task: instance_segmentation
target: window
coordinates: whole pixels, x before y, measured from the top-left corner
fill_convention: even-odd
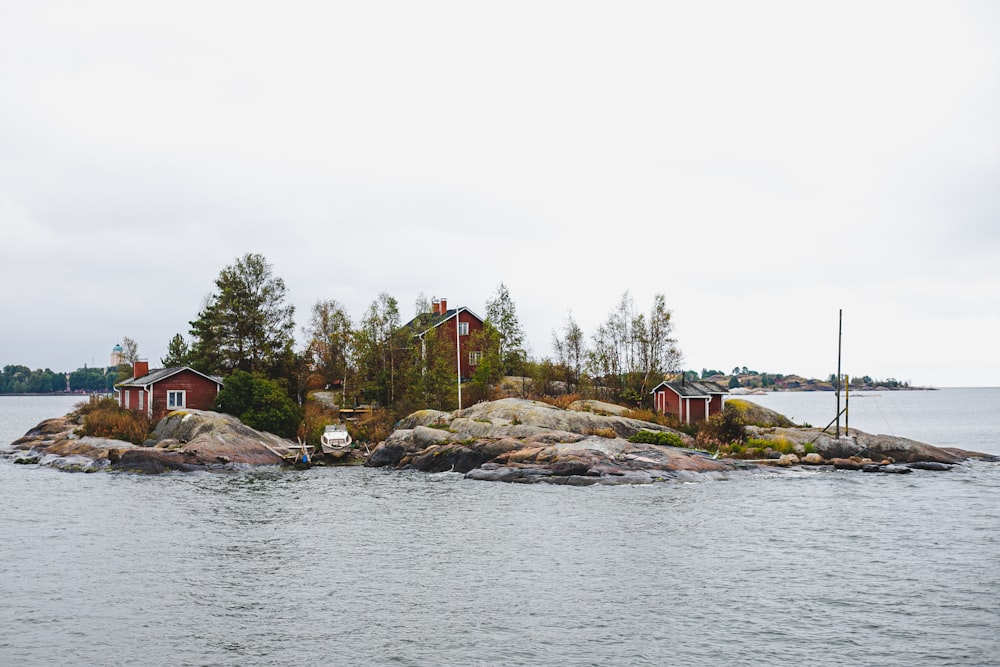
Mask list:
[[[464,336],[469,335],[469,322],[458,322],[458,331],[459,335]]]
[[[144,408],[144,396],[145,392],[141,390],[140,390],[138,394],[138,408],[141,412]]]
[[[479,364],[481,360],[483,355],[482,351],[469,351],[469,365],[475,366]]]
[[[167,407],[172,410],[186,407],[185,406],[186,391],[180,390],[173,391],[167,391]]]

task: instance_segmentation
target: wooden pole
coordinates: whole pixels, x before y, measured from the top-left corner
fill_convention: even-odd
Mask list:
[[[845,406],[844,410],[845,424],[845,436],[849,437],[849,397],[850,385],[849,376],[845,376]]]

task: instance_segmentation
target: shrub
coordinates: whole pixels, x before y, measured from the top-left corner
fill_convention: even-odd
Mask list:
[[[558,396],[549,396],[547,395],[539,397],[539,401],[552,405],[561,409],[567,409],[574,402],[581,399],[580,394],[575,393]]]
[[[386,439],[392,432],[395,422],[391,415],[387,411],[381,410],[376,410],[370,417],[362,421],[352,423],[351,431],[356,442],[376,444]]]
[[[638,408],[634,408],[623,414],[625,417],[663,425],[668,425],[667,422],[669,418],[650,409]]]
[[[81,430],[83,435],[121,440],[140,445],[147,438],[151,426],[149,418],[144,414],[120,407],[114,399],[104,399],[100,401],[81,406],[80,411],[83,416],[83,425]]]
[[[337,416],[334,410],[317,401],[309,400],[305,404],[302,422],[296,435],[308,444],[314,446],[319,446],[326,425],[337,422]]]
[[[630,438],[628,442],[637,443],[651,444],[663,446],[680,447],[686,446],[683,440],[677,433],[669,431],[657,431],[641,430]]]
[[[720,414],[712,415],[709,419],[700,423],[697,437],[700,442],[708,442],[715,441],[722,444],[741,443],[746,441],[745,425],[742,417],[737,410],[726,409]]]
[[[244,371],[236,370],[228,378],[216,398],[215,405],[218,410],[236,416],[248,426],[257,430],[266,431],[288,438],[295,437],[302,419],[302,410],[291,399],[277,382],[254,376]]]

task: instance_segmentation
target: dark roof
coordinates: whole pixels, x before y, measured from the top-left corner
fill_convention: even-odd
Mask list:
[[[650,392],[654,393],[662,387],[666,387],[683,397],[707,397],[712,395],[729,393],[727,389],[713,382],[701,381],[675,381],[669,382],[663,381]]]
[[[115,385],[119,387],[123,386],[144,387],[166,379],[183,371],[188,370],[217,384],[222,385],[224,381],[219,377],[206,375],[186,366],[181,367],[176,367],[160,369],[155,369],[143,376],[138,378],[132,377]]]
[[[426,313],[413,318],[402,328],[410,328],[415,336],[419,336],[451,319],[463,310],[482,323],[484,320],[466,307],[460,307],[455,309],[449,309],[443,313]]]

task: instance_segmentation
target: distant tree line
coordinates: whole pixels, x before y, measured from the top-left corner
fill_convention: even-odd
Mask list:
[[[32,394],[59,393],[69,391],[100,393],[112,391],[118,374],[101,368],[82,368],[69,373],[53,371],[47,368],[34,370],[22,365],[6,365],[0,378],[0,394]]]

